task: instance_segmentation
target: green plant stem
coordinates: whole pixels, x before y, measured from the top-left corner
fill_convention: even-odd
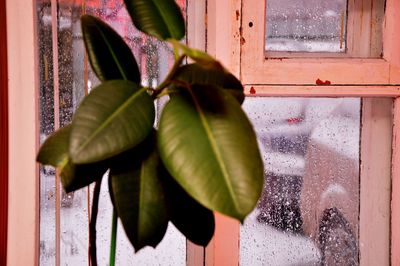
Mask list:
[[[101,186],[101,183],[102,179],[99,179],[101,180],[95,182],[95,185],[93,194],[92,211],[89,228],[90,228],[89,236],[90,240],[90,245],[89,247],[90,251],[90,255],[91,265],[93,266],[97,266],[97,259],[96,238],[96,225],[98,210],[99,198]]]
[[[174,57],[176,61],[177,60],[179,59],[180,48],[181,50],[179,43],[180,42],[173,39],[168,39],[167,41],[172,45]]]
[[[186,56],[187,55],[181,55],[175,62],[171,70],[163,82],[155,89],[153,94],[153,98],[156,98],[163,90],[166,87],[170,84],[176,73]]]
[[[115,208],[113,208],[112,225],[111,239],[110,252],[110,257],[109,264],[110,266],[114,266],[115,265],[116,249],[117,228],[117,216]]]

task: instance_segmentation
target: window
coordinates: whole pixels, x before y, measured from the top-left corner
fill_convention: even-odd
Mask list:
[[[37,13],[40,78],[40,140],[42,141],[56,129],[69,123],[75,110],[84,96],[99,83],[88,63],[88,59],[85,53],[80,24],[80,16],[84,14],[94,15],[106,21],[123,36],[133,52],[141,70],[144,86],[155,86],[163,79],[174,62],[172,51],[166,44],[145,36],[134,28],[122,0],[110,1],[73,1],[59,0],[55,1],[37,0]],[[40,265],[79,265],[88,263],[89,229],[90,206],[93,192],[93,186],[67,194],[63,191],[58,174],[50,167],[40,167]],[[170,223],[165,237],[155,250],[149,247],[132,257],[134,251],[125,234],[121,223],[118,228],[118,249],[117,264],[155,265],[161,262],[167,262],[173,265],[186,265],[186,238]],[[99,265],[107,265],[109,255],[112,214],[112,207],[108,192],[107,175],[102,183],[97,224],[98,260]],[[180,4],[184,13],[186,13],[186,1],[180,0]]]
[[[385,1],[381,0],[377,1],[367,1],[363,0],[351,1],[342,0],[328,1],[293,1],[289,0],[281,1],[268,0],[266,3],[266,57],[313,57],[309,52],[319,52],[318,57],[343,57],[366,58],[380,58],[382,55],[382,43],[383,21],[385,5]],[[278,51],[288,53],[275,53]]]
[[[298,52],[346,52],[346,46],[347,6],[347,2],[342,0],[334,1],[292,1],[266,1],[266,41],[265,50],[268,52],[275,51]]]
[[[362,262],[384,265],[389,263],[390,186],[390,175],[392,127],[392,99],[329,98],[284,98],[250,97],[244,102],[244,106],[255,126],[264,163],[264,190],[257,207],[241,226],[240,239],[240,265],[264,265],[270,263],[274,265],[319,265],[322,261],[324,265],[359,265],[359,254]],[[374,250],[370,249],[371,236],[369,231],[373,224],[379,229],[379,237],[373,237],[374,241],[379,243]],[[370,204],[367,195],[374,198],[374,206]],[[370,143],[374,143],[374,151],[369,150]],[[375,158],[372,164],[371,157],[381,157]],[[380,215],[376,216],[379,208]],[[368,257],[372,253],[374,258]]]
[[[279,22],[279,16],[264,17],[265,13],[274,13],[271,6],[271,12],[265,11],[268,7],[264,1],[249,0],[244,4],[242,12],[242,35],[241,42],[242,64],[241,73],[242,81],[247,84],[284,85],[292,84],[315,85],[317,80],[328,81],[333,85],[352,85],[356,84],[381,85],[391,85],[396,84],[397,74],[393,73],[390,54],[384,46],[382,54],[382,45],[388,45],[388,39],[392,38],[390,18],[383,24],[384,15],[383,10],[385,4],[381,1],[367,1],[348,1],[347,12],[334,11],[330,9],[325,10],[340,16],[344,13],[349,14],[340,19],[340,27],[342,23],[348,25],[340,31],[332,29],[333,39],[340,43],[340,38],[342,34],[342,48],[344,44],[347,48],[341,52],[318,53],[304,52],[298,54],[293,52],[265,52],[265,47],[274,43],[271,27],[281,25],[290,36],[296,37],[292,43],[305,43],[295,36],[316,40],[324,37],[320,34],[313,37],[292,30],[291,35],[286,25],[290,23]],[[294,19],[292,26],[294,28],[312,27],[312,23],[305,20],[301,24]],[[299,15],[309,16],[306,9],[300,9]],[[322,7],[323,3],[341,3],[337,1],[318,1]],[[390,9],[386,8],[386,15],[390,14]],[[279,50],[287,50],[284,45]],[[336,25],[339,19],[332,21]],[[267,30],[267,39],[265,42],[265,34]],[[274,2],[268,1],[272,7]],[[273,21],[278,20],[265,26],[269,22]],[[268,43],[268,36],[272,37]],[[277,12],[282,15],[283,11]],[[287,73],[291,73],[289,78]],[[343,4],[343,8],[347,5]]]
[[[363,128],[380,129],[381,125],[370,121],[382,121],[382,111],[377,106],[389,107],[392,98],[394,103],[393,112],[393,143],[389,144],[393,148],[392,159],[392,170],[388,164],[373,170],[380,175],[383,170],[391,172],[391,210],[390,217],[379,217],[386,221],[391,220],[391,263],[397,266],[400,262],[400,197],[400,168],[400,154],[398,150],[400,108],[398,84],[400,84],[400,38],[397,33],[400,23],[397,13],[400,8],[400,1],[387,0],[385,6],[383,37],[383,54],[381,58],[325,58],[317,56],[313,58],[282,57],[265,59],[264,28],[256,28],[265,23],[265,9],[253,0],[209,0],[207,8],[207,23],[208,51],[218,57],[229,68],[242,78],[248,95],[268,97],[278,96],[317,97],[363,97],[362,114],[370,114],[370,118],[363,116],[361,120]],[[39,260],[38,211],[38,182],[35,178],[36,165],[33,161],[37,149],[36,120],[38,122],[35,85],[37,74],[33,70],[38,62],[35,59],[36,39],[33,14],[37,11],[32,1],[22,0],[6,0],[7,11],[8,43],[9,73],[9,110],[10,116],[9,195],[8,264],[13,265],[27,265]],[[231,263],[238,265],[239,259],[239,224],[218,214],[215,238],[206,250],[206,265],[225,265]],[[374,156],[364,159],[365,164],[361,166],[361,172],[380,160],[381,153],[366,152]],[[388,199],[367,193],[363,197],[361,192],[361,201],[374,205],[376,198],[387,205]],[[361,135],[361,148],[365,151],[377,151],[375,143]],[[369,221],[360,216],[360,222],[364,221],[364,227],[381,226],[379,221]],[[371,263],[374,255],[372,251],[369,258],[367,253],[361,254],[361,259]],[[366,186],[383,185],[372,178],[364,178],[364,181],[373,182]],[[365,248],[373,249],[381,245],[371,240]],[[373,237],[377,231],[370,230],[359,237]],[[324,83],[330,80],[331,86],[320,86],[315,83],[319,79]],[[367,215],[372,212],[367,208],[360,212]],[[378,131],[377,135],[380,139],[379,144],[383,139]],[[254,22],[250,32],[249,22]],[[378,175],[371,172],[370,177]],[[261,40],[259,47],[256,40]],[[386,144],[391,141],[385,138]],[[386,128],[386,133],[392,132]]]
[[[217,265],[226,261],[232,264],[249,265],[264,265],[266,261],[275,265],[289,265],[293,263],[318,264],[323,256],[328,261],[353,258],[356,265],[380,264],[385,265],[398,262],[399,239],[390,232],[398,232],[398,206],[398,161],[396,137],[398,116],[399,52],[400,40],[394,30],[400,23],[394,12],[400,8],[400,4],[395,1],[350,1],[340,7],[340,1],[328,1],[338,3],[336,14],[329,12],[337,18],[332,21],[337,27],[329,29],[332,37],[328,49],[321,49],[312,44],[311,50],[303,49],[305,41],[327,38],[320,33],[302,31],[295,26],[312,28],[312,23],[308,21],[293,26],[291,34],[284,34],[275,28],[274,19],[268,11],[278,1],[238,1],[212,1],[209,5],[209,21],[217,21],[208,28],[209,47],[232,70],[240,77],[246,88],[247,97],[244,104],[259,131],[261,149],[266,161],[266,188],[257,208],[242,226],[225,217],[219,217],[214,241],[207,251],[206,258]],[[341,227],[341,236],[352,233],[354,237],[352,255],[338,256],[338,252],[324,253],[319,241],[318,230],[333,224],[332,217],[342,217],[334,222],[345,221],[339,207],[319,208],[324,204],[338,199],[328,197],[329,193],[349,190],[351,198],[345,200],[355,219],[348,217]],[[312,121],[313,104],[317,114],[324,116],[316,120],[317,127],[309,128],[307,120]],[[352,103],[331,113],[330,108],[339,102]],[[324,183],[327,177],[342,178],[346,185],[336,182]],[[290,22],[276,22],[283,24],[282,32],[288,32]],[[222,25],[220,16],[231,20]],[[279,8],[285,7],[285,2],[279,1]],[[308,209],[312,211],[311,220],[307,216]],[[323,5],[326,1],[319,1],[314,5]],[[317,205],[317,209],[310,209],[308,205]],[[329,48],[338,43],[339,49]],[[330,230],[321,230],[329,235]],[[377,212],[382,211],[378,216],[372,214]],[[343,159],[330,155],[334,153]],[[310,221],[314,230],[309,229]],[[325,117],[326,109],[330,114]]]

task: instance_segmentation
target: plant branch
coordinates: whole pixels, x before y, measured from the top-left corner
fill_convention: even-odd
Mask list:
[[[92,209],[92,213],[90,221],[90,233],[89,231],[90,245],[89,247],[90,251],[90,255],[91,265],[93,266],[97,266],[97,259],[96,238],[96,225],[98,210],[99,199],[102,179],[99,179],[101,180],[95,182],[95,185],[93,195]]]
[[[185,58],[187,56],[185,55],[181,55],[175,62],[171,70],[163,82],[155,89],[153,94],[153,98],[155,98],[162,92],[164,88],[171,84],[171,82],[180,66]]]
[[[113,208],[112,227],[111,239],[110,252],[110,259],[109,264],[110,266],[114,266],[115,265],[116,249],[117,230],[117,214],[115,208]]]

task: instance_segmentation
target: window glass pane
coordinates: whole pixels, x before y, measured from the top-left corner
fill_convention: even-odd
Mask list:
[[[346,30],[347,0],[266,0],[266,51],[273,51],[313,52],[344,52],[346,48]]]
[[[358,265],[359,197],[359,183],[360,99],[286,98],[271,98],[253,97],[247,99],[243,105],[255,127],[265,167],[264,182],[264,190],[256,208],[245,221],[240,232],[240,265],[320,265],[321,260],[325,259],[326,265]]]
[[[40,91],[40,142],[42,143],[49,134],[54,131],[54,100],[53,79],[51,31],[51,27],[49,27],[49,21],[51,21],[51,11],[50,0],[47,0],[37,4],[38,24],[38,39],[41,40],[38,44],[39,52],[39,57]],[[55,237],[56,222],[55,209],[56,190],[55,185],[55,172],[53,168],[46,166],[40,166],[40,261],[41,265],[55,265],[56,242]]]
[[[142,75],[142,83],[146,86],[156,86],[165,76],[173,63],[173,55],[169,46],[161,42],[142,34],[132,26],[131,20],[124,7],[123,0],[107,1],[77,0],[57,0],[57,21],[52,17],[50,0],[37,0],[38,38],[40,64],[40,129],[41,143],[55,130],[55,108],[59,115],[59,126],[63,126],[69,123],[75,110],[87,92],[100,83],[91,69],[84,52],[80,21],[80,16],[86,13],[99,17],[113,27],[125,40],[132,50],[139,65]],[[54,170],[49,167],[41,167],[40,176],[41,183],[40,198],[40,265],[56,265],[56,230],[60,235],[60,265],[88,265],[88,244],[89,208],[92,199],[93,185],[90,190],[86,188],[67,194],[61,188],[60,197],[60,207],[56,203],[56,183]],[[186,238],[170,224],[166,236],[156,249],[146,248],[135,254],[126,236],[121,223],[118,226],[118,236],[117,265],[185,265],[186,259]],[[103,178],[97,225],[98,257],[99,265],[108,265],[110,241],[112,213],[112,206],[109,198],[107,176]],[[52,25],[57,27],[58,53],[58,59],[53,61]],[[58,69],[58,75],[59,99],[55,99],[54,82],[55,69]],[[186,12],[186,0],[178,1],[184,13]],[[59,209],[60,228],[56,228],[56,214]]]

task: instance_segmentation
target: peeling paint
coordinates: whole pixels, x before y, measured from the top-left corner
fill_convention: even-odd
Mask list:
[[[331,85],[331,82],[329,80],[323,81],[322,80],[318,78],[316,81],[316,85],[321,85],[319,86],[324,85]]]

